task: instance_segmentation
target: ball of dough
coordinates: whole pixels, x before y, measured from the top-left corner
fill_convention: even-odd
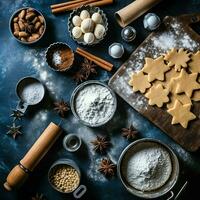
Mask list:
[[[77,15],[73,17],[72,20],[73,25],[76,26],[80,27],[81,25],[82,19]]]
[[[90,44],[92,44],[93,43],[95,38],[93,33],[85,33],[84,35],[84,39],[85,43]]]
[[[81,37],[82,33],[81,28],[76,26],[76,28],[75,26],[72,30],[72,33],[73,37],[77,39]]]
[[[98,13],[97,12],[93,14],[91,18],[96,24],[98,24],[102,23],[103,19],[102,21],[102,16]]]
[[[80,14],[80,18],[83,20],[87,18],[90,18],[90,15],[88,11],[86,10],[82,10]]]
[[[97,24],[94,31],[94,34],[97,39],[99,39],[103,38],[103,37],[105,33],[105,27],[103,25],[99,24]]]
[[[93,32],[95,24],[94,23],[92,19],[88,18],[86,19],[84,19],[81,24],[81,29],[83,33]]]

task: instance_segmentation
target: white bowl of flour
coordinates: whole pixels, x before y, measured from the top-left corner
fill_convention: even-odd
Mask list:
[[[105,84],[98,81],[92,80],[83,83],[76,87],[72,94],[71,99],[71,108],[74,115],[77,118],[84,124],[91,127],[98,127],[103,125],[110,121],[116,111],[117,103],[116,97],[113,91]]]
[[[140,139],[130,144],[122,153],[118,162],[118,173],[121,180],[123,184],[129,192],[137,196],[148,199],[156,198],[161,196],[165,194],[170,191],[177,181],[179,173],[179,165],[177,157],[169,147],[157,140],[151,139]]]

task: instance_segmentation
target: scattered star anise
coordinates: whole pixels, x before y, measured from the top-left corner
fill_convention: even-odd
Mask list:
[[[84,72],[83,74],[81,70],[80,70],[74,74],[73,78],[76,82],[77,83],[84,82],[82,81],[86,80],[84,74]]]
[[[130,125],[130,127],[128,128],[122,128],[122,136],[127,138],[128,139],[134,139],[138,133],[138,131],[132,126],[134,125]]]
[[[96,74],[97,74],[96,69],[95,70],[96,65],[91,61],[85,58],[84,59],[83,63],[81,63],[81,69],[74,74],[73,79],[77,82],[75,83],[84,82],[82,81],[87,80],[91,73]]]
[[[94,62],[89,60],[85,58],[84,59],[84,60],[82,64],[81,65],[83,72],[84,73],[85,73],[86,80],[90,75],[91,73],[96,74],[97,74],[97,72],[95,68],[96,68],[96,64],[94,64]]]
[[[11,135],[13,138],[14,139],[19,135],[23,134],[20,132],[21,126],[20,125],[16,126],[17,125],[13,122],[12,126],[8,126],[9,130],[6,134],[9,135]]]
[[[110,146],[110,142],[108,141],[106,137],[102,137],[98,136],[97,135],[96,140],[90,142],[94,145],[94,146],[93,150],[97,152],[98,152],[102,153],[106,151],[106,149]]]
[[[109,177],[114,176],[116,171],[116,165],[108,158],[103,158],[100,164],[100,166],[98,170],[106,176]]]
[[[17,110],[13,110],[11,115],[9,116],[12,117],[13,117],[13,121],[20,120],[21,120],[24,115],[21,111]]]
[[[36,195],[35,196],[30,199],[32,200],[47,200],[45,196],[42,194],[36,193]]]
[[[69,105],[62,99],[63,100],[54,103],[55,106],[54,109],[60,116],[64,118],[66,113],[66,112],[70,110]]]

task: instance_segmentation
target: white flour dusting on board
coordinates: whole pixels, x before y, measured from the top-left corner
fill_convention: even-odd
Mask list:
[[[184,48],[188,50],[193,51],[199,49],[200,45],[196,42],[186,33],[183,30],[181,23],[174,18],[170,23],[170,27],[168,31],[164,32],[157,32],[156,35],[151,37],[144,42],[144,46],[140,47],[136,50],[132,56],[124,65],[125,70],[120,69],[120,73],[111,81],[110,86],[125,100],[133,107],[137,110],[141,112],[147,109],[148,105],[147,99],[142,95],[137,95],[137,93],[134,93],[128,83],[130,79],[131,74],[141,70],[144,65],[145,57],[149,57],[149,55],[153,55],[151,57],[155,58],[165,53],[172,48]]]

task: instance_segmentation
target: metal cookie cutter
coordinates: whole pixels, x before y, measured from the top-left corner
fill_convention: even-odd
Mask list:
[[[35,105],[41,102],[44,97],[45,93],[45,88],[43,84],[37,79],[32,77],[24,77],[26,78],[22,78],[17,84],[16,88],[16,92],[20,100],[17,106],[17,110],[21,111],[19,112],[25,113],[26,110],[29,105]]]

